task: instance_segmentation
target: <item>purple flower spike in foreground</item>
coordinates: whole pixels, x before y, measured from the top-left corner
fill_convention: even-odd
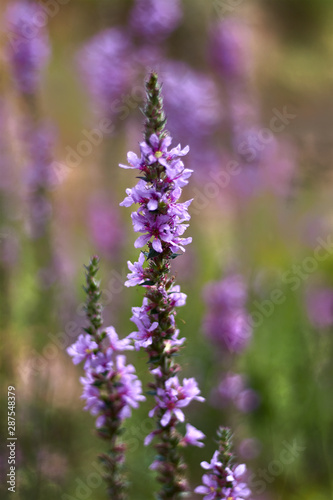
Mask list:
[[[203,485],[196,488],[195,492],[204,496],[204,500],[245,500],[252,494],[244,480],[244,475],[246,471],[246,467],[244,464],[240,465],[232,465],[234,459],[231,452],[231,440],[232,438],[230,430],[225,428],[220,428],[218,432],[219,448],[215,453],[210,463],[205,461],[201,463],[202,468],[208,472],[202,476]]]
[[[145,39],[149,40],[154,39],[154,44],[156,41],[162,41],[166,38],[176,29],[180,22],[182,17],[182,13],[180,5],[180,0],[136,0],[131,16],[130,24],[135,33]]]
[[[86,401],[85,409],[96,417],[96,426],[99,436],[109,443],[109,452],[104,454],[100,457],[105,467],[105,479],[108,485],[109,498],[113,500],[122,500],[126,499],[125,490],[125,482],[122,471],[124,460],[125,447],[120,441],[119,437],[124,419],[130,417],[132,408],[136,408],[145,398],[142,394],[142,386],[135,373],[135,368],[131,365],[126,364],[126,357],[120,353],[125,350],[133,349],[128,339],[119,340],[117,333],[113,327],[102,328],[101,306],[99,302],[101,293],[95,277],[98,270],[98,259],[94,256],[86,270],[87,285],[85,289],[87,296],[86,312],[89,323],[89,327],[85,329],[86,335],[80,335],[76,342],[66,350],[72,356],[74,365],[84,361],[85,376],[80,379],[83,386],[82,399]]]
[[[5,15],[7,42],[7,55],[12,71],[12,75],[16,85],[21,92],[25,94],[31,94],[35,93],[39,85],[41,73],[48,60],[50,52],[49,43],[46,31],[44,25],[41,21],[45,17],[45,13],[39,5],[26,1],[20,1],[16,2],[10,2]]]
[[[128,276],[127,286],[141,285],[146,291],[142,306],[133,308],[132,320],[138,329],[128,336],[134,341],[135,349],[145,348],[149,358],[150,371],[154,378],[154,382],[150,384],[151,392],[155,399],[155,405],[148,415],[156,419],[156,429],[144,440],[147,445],[155,438],[158,455],[150,468],[158,472],[158,480],[162,485],[158,499],[177,499],[189,489],[184,473],[186,466],[180,452],[180,448],[187,445],[202,446],[203,433],[187,423],[185,436],[179,432],[178,425],[185,422],[184,409],[193,401],[203,401],[197,383],[193,377],[180,381],[178,374],[181,368],[175,361],[175,356],[186,339],[178,339],[179,331],[176,326],[176,308],[186,305],[186,296],[174,282],[175,278],[170,276],[170,261],[185,251],[184,246],[191,242],[191,238],[182,238],[190,218],[188,212],[189,202],[179,202],[183,188],[187,183],[192,172],[185,167],[181,158],[188,152],[188,148],[177,147],[170,150],[172,140],[165,129],[166,118],[164,113],[160,87],[156,74],[152,73],[146,85],[147,100],[144,112],[146,118],[145,129],[145,140],[140,145],[141,153],[139,157],[133,153],[128,153],[129,168],[139,169],[140,179],[135,187],[127,190],[127,196],[121,205],[129,207],[133,204],[139,204],[138,209],[132,213],[134,231],[141,233],[135,244],[136,249],[148,245],[147,249],[141,252],[138,263],[128,263],[130,272]]]

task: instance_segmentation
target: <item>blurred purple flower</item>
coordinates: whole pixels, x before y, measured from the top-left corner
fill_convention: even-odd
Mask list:
[[[52,167],[53,157],[53,148],[55,140],[55,129],[48,123],[41,123],[40,125],[27,131],[24,138],[28,150],[29,162],[27,169],[26,179],[30,210],[30,233],[33,238],[39,238],[44,234],[48,223],[52,214],[52,207],[48,197],[47,191],[55,185],[56,181],[56,176],[55,171]]]
[[[252,334],[252,330],[250,318],[245,309],[246,289],[244,284],[240,276],[230,276],[223,281],[208,284],[204,291],[204,298],[208,309],[203,324],[204,332],[224,350],[239,352],[243,350],[249,342]]]
[[[182,12],[179,0],[136,0],[133,9],[131,13],[130,22],[131,27],[134,33],[138,35],[154,44],[158,41],[162,41],[170,35],[177,27],[180,23],[182,16]]]
[[[211,37],[211,51],[210,55],[213,63],[217,71],[226,79],[243,79],[248,77],[249,72],[251,65],[249,54],[249,35],[247,26],[241,19],[233,17],[227,17],[213,27]]]
[[[310,321],[315,328],[324,329],[332,327],[333,323],[333,288],[323,288],[311,289],[309,290],[306,297],[306,304],[308,316]]]
[[[88,220],[88,228],[94,245],[99,253],[114,258],[116,258],[124,243],[125,236],[120,216],[118,210],[111,202],[104,199],[102,195],[101,196],[92,200],[89,207]]]
[[[213,282],[208,285],[207,286],[204,292],[205,303],[211,308],[223,309],[227,309],[231,310],[235,308],[241,308],[245,306],[247,298],[247,293],[246,286],[243,279],[240,275],[231,275],[218,282]]]
[[[253,438],[248,438],[243,440],[240,444],[238,449],[239,453],[243,458],[247,460],[256,458],[260,453],[261,448],[261,444],[260,443],[257,439]]]
[[[260,403],[260,398],[257,392],[250,388],[248,388],[241,392],[237,398],[236,403],[237,408],[244,413],[249,413],[257,409]]]
[[[92,98],[97,113],[112,118],[121,108],[120,97],[129,92],[132,82],[133,74],[131,53],[133,49],[130,41],[126,34],[116,27],[103,31],[94,36],[80,51],[78,57],[79,68],[81,73],[86,87]]]
[[[28,131],[25,136],[25,141],[29,149],[30,163],[27,170],[27,180],[28,188],[32,191],[36,191],[41,188],[46,189],[53,187],[57,181],[55,171],[52,167],[53,157],[53,152],[56,136],[56,131],[54,126],[48,122],[43,122],[36,128]]]
[[[6,49],[8,58],[11,68],[13,78],[17,87],[22,93],[33,94],[38,88],[40,81],[41,72],[49,59],[50,51],[48,36],[44,27],[46,23],[41,23],[41,17],[45,18],[45,13],[39,5],[25,1],[10,2],[5,14],[6,32],[8,41]]]
[[[242,375],[229,372],[226,375],[219,385],[218,390],[213,393],[215,397],[220,396],[222,406],[226,406],[227,404],[232,403],[242,412],[247,413],[255,410],[258,406],[260,402],[260,398],[256,391],[246,386],[246,380]]]
[[[218,387],[218,391],[223,400],[235,400],[239,395],[245,386],[245,381],[241,375],[232,373],[228,373],[222,381]]]
[[[161,72],[163,80],[163,85],[165,109],[168,117],[168,129],[181,140],[188,142],[190,138],[192,143],[201,138],[208,136],[213,133],[221,120],[222,111],[217,89],[212,79],[205,74],[195,71],[186,64],[182,62],[172,61],[161,65]]]

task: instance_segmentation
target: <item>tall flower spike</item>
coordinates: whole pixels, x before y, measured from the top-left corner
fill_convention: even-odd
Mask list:
[[[77,364],[84,361],[85,377],[81,377],[81,382],[84,386],[82,397],[86,402],[85,410],[97,417],[96,424],[98,435],[108,443],[109,451],[100,457],[105,469],[104,477],[107,484],[109,498],[113,500],[126,500],[126,484],[123,470],[125,447],[120,440],[123,420],[131,416],[131,408],[137,408],[139,402],[145,399],[141,390],[141,383],[135,374],[135,368],[131,365],[127,365],[125,356],[116,353],[133,348],[127,339],[119,340],[116,332],[113,327],[103,329],[102,307],[99,301],[101,295],[99,282],[95,279],[98,271],[98,257],[93,257],[86,269],[86,284],[85,291],[87,295],[85,310],[89,325],[85,330],[86,334],[82,334],[72,346],[67,349],[68,354],[73,357],[73,363]]]
[[[221,427],[217,432],[218,440],[218,449],[214,454],[210,463],[205,461],[201,463],[202,468],[208,472],[202,476],[203,485],[196,488],[194,492],[204,495],[204,500],[244,500],[248,498],[251,492],[244,481],[242,479],[246,471],[246,467],[244,464],[240,465],[233,465],[234,459],[232,452],[232,435],[230,429]]]
[[[142,252],[137,264],[128,263],[130,271],[126,286],[141,285],[146,291],[142,306],[133,308],[132,320],[138,329],[128,336],[134,343],[136,349],[144,348],[148,354],[150,371],[154,378],[154,382],[150,384],[151,393],[155,399],[155,405],[148,415],[156,418],[156,429],[145,439],[145,445],[156,439],[155,447],[158,454],[150,469],[158,471],[158,480],[162,485],[158,498],[176,500],[179,495],[189,490],[185,476],[186,466],[180,452],[181,447],[189,445],[202,446],[201,440],[205,435],[187,423],[185,437],[179,432],[178,424],[185,421],[184,409],[192,400],[203,401],[197,383],[194,378],[185,379],[181,382],[178,377],[180,366],[175,363],[175,356],[186,339],[178,339],[179,331],[175,323],[176,308],[185,305],[186,297],[174,283],[175,278],[169,275],[171,259],[177,257],[180,250],[185,252],[184,245],[190,244],[191,238],[181,238],[186,229],[190,218],[188,211],[189,202],[182,203],[178,201],[182,193],[182,187],[186,185],[192,172],[185,168],[180,158],[188,152],[188,148],[181,150],[180,146],[169,150],[172,140],[165,129],[166,119],[164,112],[160,86],[156,74],[152,73],[146,85],[147,101],[144,112],[146,117],[145,130],[145,141],[140,144],[141,154],[140,158],[132,152],[128,154],[129,167],[120,165],[124,168],[135,168],[141,171],[140,179],[135,187],[127,190],[127,196],[121,205],[128,206],[139,203],[139,208],[132,213],[134,231],[144,233],[135,241],[135,247],[139,248],[148,244],[148,250]]]
[[[34,94],[38,88],[40,83],[41,73],[49,59],[50,51],[48,37],[45,28],[41,26],[40,18],[45,15],[41,5],[24,0],[9,3],[5,16],[7,38],[6,55],[11,67],[13,79],[18,89],[25,94]]]

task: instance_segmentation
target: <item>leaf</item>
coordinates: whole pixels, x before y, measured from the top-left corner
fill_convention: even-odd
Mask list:
[[[155,251],[152,247],[151,247],[149,251],[149,253],[147,257],[147,259],[155,258],[156,257],[160,255],[160,253]]]
[[[138,285],[140,286],[151,286],[155,285],[155,282],[150,280],[148,280],[140,284]]]

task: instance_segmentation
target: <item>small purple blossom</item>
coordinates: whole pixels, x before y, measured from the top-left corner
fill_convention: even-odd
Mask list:
[[[25,94],[32,94],[36,92],[40,83],[41,73],[49,58],[50,52],[49,42],[47,34],[45,30],[41,25],[40,18],[46,15],[38,4],[31,3],[23,0],[10,3],[5,14],[5,19],[7,31],[7,57],[11,67],[13,79],[19,91]]]
[[[183,380],[183,385],[180,385],[177,375],[167,380],[165,384],[165,389],[158,389],[156,398],[157,405],[150,411],[149,416],[154,416],[158,410],[165,411],[160,422],[163,427],[168,426],[172,417],[173,417],[180,422],[184,422],[185,417],[183,411],[180,409],[189,405],[192,400],[204,401],[203,397],[199,396],[200,391],[194,378],[186,379]]]
[[[213,470],[217,467],[221,467],[222,465],[218,458],[219,456],[219,452],[217,451],[215,451],[213,456],[210,462],[205,461],[201,462],[201,467],[205,469],[206,470]]]
[[[153,44],[157,41],[162,41],[172,33],[176,29],[180,22],[182,17],[182,13],[180,5],[180,0],[136,0],[131,15],[130,24],[134,32],[135,33]]]
[[[88,366],[90,361],[93,357],[94,351],[98,350],[98,345],[92,338],[89,334],[83,335],[81,334],[78,338],[76,342],[67,348],[67,352],[72,358],[74,364],[78,364],[82,362],[82,361],[86,361],[85,368]]]
[[[131,272],[127,276],[128,280],[125,282],[125,286],[129,287],[138,285],[142,284],[145,280],[145,272],[143,266],[143,265],[145,261],[145,257],[143,253],[141,253],[138,262],[137,262],[133,264],[129,261],[128,262],[128,267]]]
[[[200,441],[206,437],[201,431],[195,428],[195,427],[188,423],[187,425],[186,423],[186,433],[181,443],[186,446],[187,445],[191,445],[199,447],[203,447],[204,445],[205,444]]]
[[[138,350],[143,347],[145,348],[152,344],[152,340],[154,331],[159,327],[158,322],[151,323],[150,319],[148,315],[149,307],[147,298],[144,298],[142,307],[133,307],[132,309],[133,315],[131,321],[135,323],[138,329],[138,331],[132,333],[127,337],[134,340],[135,349]]]
[[[113,352],[114,351],[118,351],[131,350],[134,348],[130,344],[130,340],[126,339],[128,338],[123,339],[119,339],[118,335],[116,332],[114,327],[110,326],[105,329],[106,337],[103,341],[107,348],[111,348]]]

